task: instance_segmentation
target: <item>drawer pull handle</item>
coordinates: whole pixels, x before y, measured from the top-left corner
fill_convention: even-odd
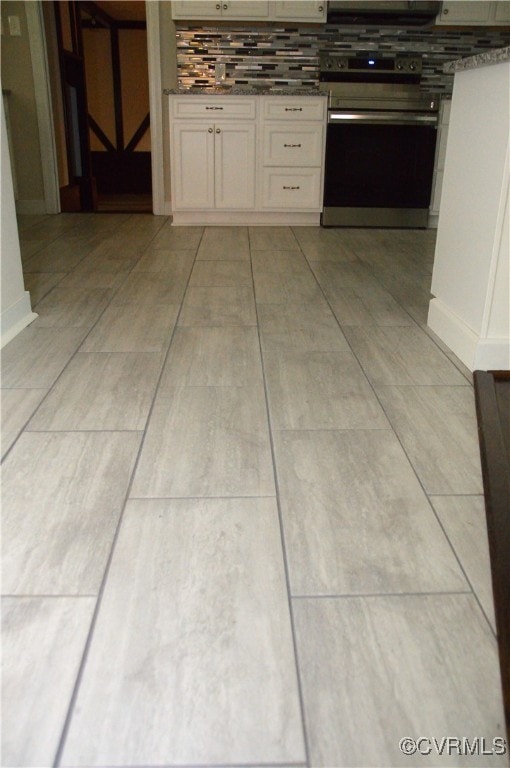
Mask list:
[[[223,107],[213,106],[206,106],[205,109],[208,110],[223,110]]]
[[[300,188],[300,186],[285,186],[284,184],[283,189],[286,190],[299,190]]]
[[[286,148],[301,148],[302,145],[300,143],[298,144],[287,144],[285,142],[283,146]]]
[[[285,111],[295,112],[298,111],[302,111],[302,108],[287,108],[286,106]]]

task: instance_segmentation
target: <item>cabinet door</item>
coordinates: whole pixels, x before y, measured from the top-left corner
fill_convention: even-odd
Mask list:
[[[222,3],[217,0],[172,0],[172,18],[177,19],[197,19],[216,18],[221,17],[221,13]]]
[[[319,2],[311,0],[277,0],[274,5],[274,18],[279,19],[292,21],[293,20],[326,21],[326,2]]]
[[[482,24],[489,21],[492,3],[487,0],[448,0],[442,3],[440,18],[440,23],[451,24],[478,23]]]
[[[255,125],[247,123],[216,123],[214,137],[215,143],[215,208],[220,209],[254,209],[255,205]]]
[[[497,23],[508,24],[510,23],[510,2],[507,0],[497,0],[499,1],[494,3],[495,7],[494,15],[494,19]]]
[[[172,204],[175,210],[198,209],[214,209],[214,126],[200,123],[185,122],[173,124],[171,137],[172,143]]]
[[[222,4],[222,14],[223,18],[236,19],[269,19],[269,4],[268,0],[223,0]]]

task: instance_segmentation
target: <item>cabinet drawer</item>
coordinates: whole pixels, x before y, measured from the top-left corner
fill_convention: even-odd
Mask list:
[[[191,95],[172,99],[171,108],[173,117],[178,119],[183,118],[187,119],[196,118],[216,120],[232,118],[236,119],[243,118],[255,118],[256,111],[255,100],[249,97],[216,96],[206,97]]]
[[[321,200],[321,173],[320,169],[263,168],[263,177],[262,204],[264,209],[307,209],[320,210]]]
[[[297,126],[293,126],[288,123],[279,124],[265,124],[264,129],[264,137],[263,162],[265,166],[286,166],[309,167],[320,166],[322,159],[323,133],[324,128],[320,123],[301,123]]]
[[[284,120],[324,120],[327,100],[325,97],[299,97],[295,98],[287,97],[265,97],[263,107],[263,115],[265,119]]]

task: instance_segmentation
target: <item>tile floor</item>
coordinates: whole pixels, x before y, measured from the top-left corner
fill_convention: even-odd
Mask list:
[[[504,731],[473,394],[469,373],[425,327],[434,245],[434,231],[297,228],[173,228],[167,219],[137,214],[67,215],[20,219],[25,278],[39,317],[3,350],[3,766],[296,766],[506,765],[504,756],[440,754],[404,756],[398,746],[402,737],[486,739],[485,748]]]

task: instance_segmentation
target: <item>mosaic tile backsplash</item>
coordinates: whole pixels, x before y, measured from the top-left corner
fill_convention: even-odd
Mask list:
[[[453,86],[453,75],[443,73],[442,68],[444,63],[510,44],[509,30],[481,30],[411,29],[329,26],[253,26],[199,26],[195,23],[177,23],[177,53],[179,86],[185,88],[215,86],[215,64],[224,65],[224,85],[241,85],[272,87],[312,87],[318,84],[318,56],[320,51],[347,52],[378,51],[379,55],[400,52],[422,55],[423,69],[421,86],[423,91],[450,94]]]

